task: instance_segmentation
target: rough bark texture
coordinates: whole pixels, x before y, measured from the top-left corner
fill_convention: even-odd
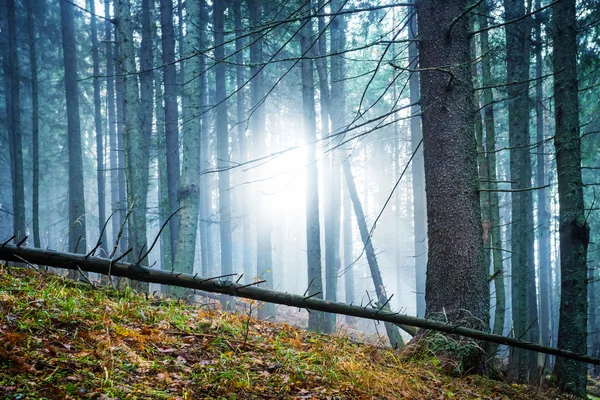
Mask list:
[[[26,236],[23,163],[22,137],[20,115],[20,83],[16,20],[14,0],[7,0],[8,26],[8,71],[6,83],[10,91],[7,97],[11,97],[7,103],[11,106],[7,110],[9,125],[8,133],[9,137],[11,164],[12,186],[13,214],[13,230],[15,244],[19,242]]]
[[[137,72],[133,42],[133,32],[129,0],[116,0],[115,5],[120,51],[120,65],[123,76],[123,98],[126,117],[123,130],[126,181],[127,185],[127,201],[133,208],[129,220],[129,244],[132,249],[132,259],[137,260],[147,247],[146,222],[148,179],[149,147],[142,130],[142,120],[139,89],[137,78]],[[138,286],[139,290],[148,290],[148,285]],[[142,266],[148,264],[148,259],[144,258],[141,262]]]
[[[319,214],[318,172],[316,162],[316,127],[313,67],[313,60],[304,57],[301,63],[303,118],[304,142],[306,146],[306,226],[308,277],[308,281],[310,285],[309,294],[320,293],[314,297],[323,298],[323,291],[321,257],[320,223]],[[313,43],[312,21],[308,20],[303,26],[300,33],[300,42],[301,54],[308,54]],[[320,313],[309,313],[308,330],[319,331],[324,330],[324,315]]]
[[[173,4],[172,0],[160,0],[160,20],[162,36],[162,53],[164,88],[164,105],[167,159],[167,171],[169,206],[170,214],[179,208],[179,202],[177,197],[179,185],[180,167],[177,94],[178,90],[176,72],[176,66],[173,62],[175,58],[175,44],[173,22]],[[178,235],[179,223],[179,216],[174,216],[169,224],[171,239],[172,260],[175,258],[176,243]]]
[[[487,171],[489,183],[490,223],[489,229],[490,241],[492,249],[492,267],[494,279],[495,299],[493,332],[499,335],[503,333],[505,317],[506,301],[502,247],[499,206],[499,196],[497,191],[496,140],[494,112],[494,99],[491,87],[494,83],[492,79],[489,50],[489,40],[488,31],[483,31],[480,37],[482,60],[482,86],[488,88],[483,90],[485,138],[485,148],[487,163]],[[488,24],[486,14],[487,6],[479,19],[480,29],[486,28]]]
[[[182,208],[179,234],[174,266],[175,271],[193,274],[194,266],[199,210],[200,164],[201,121],[199,115],[201,108],[201,98],[206,88],[202,87],[203,81],[195,78],[202,72],[201,57],[193,57],[186,61],[184,80],[189,83],[184,87],[184,93],[186,113],[189,119],[184,126],[182,171],[178,197]],[[187,6],[187,34],[185,40],[185,50],[187,54],[192,54],[203,46],[200,30],[206,28],[196,23],[200,20],[200,6],[198,2],[190,2]]]
[[[64,64],[67,113],[67,139],[69,162],[69,179],[68,188],[69,210],[69,248],[72,252],[77,246],[77,252],[86,252],[86,234],[83,171],[82,149],[79,110],[79,98],[77,64],[77,49],[75,35],[73,5],[65,2],[60,2],[62,41]]]
[[[555,140],[559,202],[560,207],[559,218],[561,278],[561,294],[558,336],[558,348],[579,352],[587,346],[586,330],[587,326],[587,252],[589,240],[589,226],[586,220],[584,205],[581,164],[578,94],[577,79],[577,59],[576,4],[575,0],[564,0],[553,5],[553,23],[555,124],[556,129]],[[586,368],[585,364],[562,358],[557,358],[554,371],[558,379],[558,386],[563,390],[579,396],[586,396]]]
[[[529,132],[529,104],[528,89],[531,28],[528,18],[505,26],[506,36],[506,52],[508,108],[509,114],[510,174],[513,189],[525,189],[532,187],[532,169]],[[537,303],[535,278],[533,209],[533,192],[529,191],[511,193],[512,236],[511,245],[511,269],[513,327],[515,337],[526,337],[533,342],[539,340],[539,331],[537,317]],[[515,379],[522,382],[537,376],[537,356],[516,350],[512,355],[512,373]],[[513,20],[526,14],[524,0],[504,0],[505,20]]]
[[[126,169],[124,153],[124,138],[123,133],[126,116],[124,104],[124,90],[122,68],[120,60],[119,35],[115,30],[115,45],[114,49],[115,73],[116,124],[116,151],[118,162],[118,187],[119,199],[118,203],[119,217],[119,229],[122,225],[124,228],[123,234],[119,242],[119,246],[121,253],[125,253],[129,246],[129,239],[128,228],[129,222],[125,220],[128,208],[125,171]]]
[[[101,95],[100,90],[99,50],[99,44],[97,30],[96,18],[94,16],[91,20],[92,52],[93,72],[94,117],[96,136],[96,164],[97,168],[98,208],[98,222],[99,236],[102,231],[106,218],[105,201],[106,191],[104,157],[104,142]],[[107,251],[106,234],[102,232],[102,236],[99,239],[102,243],[101,249],[106,253]],[[91,13],[95,14],[95,2],[90,0],[89,5]]]
[[[217,169],[225,168],[219,174],[218,180],[219,194],[219,212],[221,248],[220,254],[221,260],[221,272],[226,275],[233,271],[232,251],[231,209],[230,186],[229,160],[228,127],[228,115],[226,97],[226,75],[224,59],[224,14],[226,5],[225,0],[215,0],[213,6],[214,42],[216,47],[214,52],[216,65],[215,70],[216,120],[217,154]]]
[[[473,115],[473,90],[470,66],[468,20],[461,13],[470,4],[465,0],[444,1],[440,0],[418,0],[417,4],[420,45],[419,55],[421,75],[420,83],[428,226],[428,240],[429,246],[426,287],[426,317],[434,319],[446,319],[452,323],[462,323],[487,331],[489,322],[489,297],[488,274],[483,263],[483,248],[476,146]],[[461,355],[455,354],[464,370],[482,370],[486,359],[485,354],[475,346],[470,346]]]
[[[410,120],[411,144],[411,150],[416,153],[411,165],[412,173],[414,237],[415,277],[416,308],[417,316],[421,317],[425,316],[425,287],[427,263],[427,232],[425,188],[425,178],[423,152],[423,147],[418,147],[423,137],[421,128],[420,107],[417,103],[420,99],[419,73],[411,72],[409,80],[409,100],[412,105],[410,111],[412,116]],[[409,57],[409,68],[417,70],[419,66],[418,57],[418,47],[416,42],[410,42],[408,47]],[[409,39],[417,39],[417,19],[414,7],[410,7],[406,9],[411,15],[408,30]]]
[[[39,102],[37,64],[37,55],[35,43],[36,41],[36,26],[32,1],[27,0],[27,19],[31,77],[31,85],[32,93],[31,97],[32,103],[32,194],[32,226],[34,242],[34,247],[40,247],[39,214],[39,120]]]

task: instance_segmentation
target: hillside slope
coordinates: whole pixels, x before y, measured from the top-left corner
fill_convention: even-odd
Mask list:
[[[127,399],[288,399],[542,399],[563,398],[552,392],[541,392],[533,388],[511,385],[476,376],[457,379],[444,375],[436,358],[415,361],[399,352],[353,342],[347,338],[310,333],[283,324],[267,323],[239,315],[157,299],[149,299],[130,290],[119,291],[73,282],[52,274],[16,268],[0,269],[0,398],[13,399],[70,398]]]

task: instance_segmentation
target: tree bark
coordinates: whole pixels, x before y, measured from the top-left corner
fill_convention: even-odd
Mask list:
[[[444,318],[455,323],[465,324],[486,331],[489,326],[489,295],[488,274],[483,262],[483,247],[476,146],[473,115],[473,90],[470,66],[468,19],[462,14],[469,4],[464,0],[418,0],[417,4],[420,46],[419,58],[422,75],[420,83],[428,226],[428,240],[429,246],[426,287],[426,317],[432,319]],[[476,346],[469,346],[460,354],[452,354],[465,370],[484,371],[487,355]]]
[[[201,99],[205,90],[202,79],[195,79],[204,71],[200,57],[193,57],[186,61],[184,80],[188,82],[184,89],[185,106],[187,109],[185,113],[189,119],[184,126],[182,171],[179,192],[179,198],[181,206],[181,216],[180,227],[174,266],[175,271],[191,274],[194,272],[194,267],[199,211],[200,163],[201,122],[199,115],[201,108]],[[185,46],[187,54],[191,54],[204,47],[200,31],[206,27],[196,24],[200,20],[200,6],[198,2],[189,2],[187,6],[186,18],[188,19]],[[187,294],[179,290],[177,294],[181,296]]]
[[[416,154],[411,164],[412,172],[413,206],[414,240],[416,306],[417,316],[421,317],[425,316],[425,287],[427,263],[427,229],[424,162],[423,155],[423,148],[418,146],[423,136],[421,128],[420,107],[418,103],[420,99],[419,72],[411,72],[409,80],[409,101],[412,105],[410,110],[411,114],[410,124],[411,142],[411,151]],[[416,70],[419,66],[417,42],[411,41],[408,46],[409,56],[409,68]],[[417,20],[414,8],[410,6],[406,11],[412,14],[408,28],[409,39],[414,41],[417,37]]]
[[[555,117],[556,132],[554,142],[556,150],[557,176],[558,180],[561,282],[561,293],[558,335],[558,348],[579,352],[587,347],[587,276],[587,254],[590,230],[585,213],[581,169],[580,133],[577,75],[577,31],[576,4],[575,0],[564,0],[553,5],[553,40],[554,56],[553,61],[554,81]],[[586,397],[586,364],[562,358],[557,358],[554,371],[557,377],[559,388],[574,395]]]
[[[102,105],[100,97],[100,87],[99,44],[97,30],[96,17],[91,17],[92,50],[93,76],[94,116],[96,139],[96,156],[98,199],[98,217],[99,241],[102,242],[101,249],[107,255],[107,244],[106,235],[103,231],[103,227],[106,220],[105,199],[106,195],[105,180],[104,149],[104,141],[102,111]],[[95,14],[95,2],[93,0],[89,1],[90,13]]]
[[[68,188],[69,210],[69,250],[84,253],[86,249],[86,225],[84,193],[83,170],[82,149],[79,110],[79,97],[77,63],[77,50],[75,34],[73,5],[64,1],[60,2],[62,43],[64,62],[64,74],[67,111],[67,139],[69,162],[69,177]]]
[[[5,77],[8,88],[10,91],[7,97],[10,97],[7,102],[10,106],[7,112],[9,127],[8,131],[10,148],[12,179],[13,221],[13,231],[15,243],[19,243],[26,235],[24,187],[23,166],[23,157],[21,123],[20,112],[20,80],[15,9],[15,5],[14,0],[7,0],[8,26],[8,73]]]
[[[127,200],[133,209],[129,221],[129,244],[132,249],[132,259],[143,265],[148,265],[148,259],[137,260],[147,248],[147,224],[146,220],[147,204],[149,154],[149,147],[142,128],[142,117],[136,63],[133,42],[133,31],[130,10],[130,0],[116,0],[115,5],[119,43],[121,72],[123,76],[123,93],[124,109],[126,117],[123,130],[125,166],[127,189]],[[138,286],[138,290],[147,291],[148,285]]]
[[[489,232],[492,251],[492,264],[494,280],[495,298],[493,333],[501,335],[504,328],[506,304],[506,295],[504,281],[505,277],[503,261],[499,206],[499,196],[497,191],[496,140],[494,112],[494,99],[491,87],[494,84],[491,73],[489,40],[488,31],[482,31],[480,38],[482,61],[482,85],[487,88],[483,90],[485,137],[485,148],[487,163],[487,170],[489,182],[490,222]],[[479,17],[480,29],[488,27],[487,16],[488,9],[486,3],[485,12]]]
[[[177,94],[178,90],[175,61],[175,43],[173,23],[173,5],[172,0],[160,0],[160,20],[162,36],[162,54],[164,86],[164,103],[165,121],[167,164],[168,196],[169,196],[169,213],[172,213],[179,208],[178,193],[179,187],[180,165],[178,121],[178,115]],[[180,218],[177,214],[171,220],[169,224],[171,244],[171,259],[174,260],[179,228],[179,222]]]
[[[228,122],[228,111],[226,99],[226,75],[224,59],[224,16],[226,5],[224,0],[215,0],[213,6],[213,17],[215,53],[215,79],[216,113],[217,161],[217,168],[226,170],[220,171],[218,179],[219,195],[219,212],[221,248],[221,274],[231,274],[233,269],[232,254],[231,208],[230,187],[230,175],[227,169],[229,165]]]
[[[506,53],[507,81],[511,85],[507,86],[509,119],[510,170],[512,189],[524,189],[532,186],[532,168],[529,144],[529,106],[528,87],[531,27],[527,19],[506,25]],[[530,341],[539,341],[539,331],[537,317],[537,300],[535,286],[533,207],[533,191],[524,191],[511,193],[512,236],[511,245],[511,273],[513,324],[515,338],[526,334]],[[512,369],[515,379],[523,382],[538,376],[537,371],[537,357],[518,350],[512,354]],[[506,21],[522,17],[526,12],[523,0],[504,0]]]
[[[303,140],[306,146],[306,225],[307,257],[309,290],[308,294],[316,294],[316,298],[323,299],[322,271],[321,262],[321,241],[319,209],[318,172],[316,161],[316,147],[314,143],[317,137],[316,130],[314,79],[313,61],[309,58],[302,58],[301,63],[302,96],[303,114]],[[300,30],[300,53],[308,55],[313,43],[313,33],[312,20],[307,20]],[[324,330],[324,313],[309,313],[308,329],[319,332]]]

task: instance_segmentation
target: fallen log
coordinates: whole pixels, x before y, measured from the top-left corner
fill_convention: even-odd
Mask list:
[[[224,281],[217,278],[209,278],[180,273],[151,269],[133,263],[117,262],[104,258],[33,248],[26,248],[8,244],[0,245],[0,259],[12,262],[25,262],[51,267],[85,271],[108,275],[123,277],[140,281],[183,287],[251,299],[305,309],[346,315],[442,332],[524,349],[571,359],[600,366],[600,360],[589,356],[504,336],[432,320],[424,319],[387,311],[383,308],[364,307],[318,299],[312,294],[304,296],[276,291],[258,287],[253,284],[238,284],[228,280]]]

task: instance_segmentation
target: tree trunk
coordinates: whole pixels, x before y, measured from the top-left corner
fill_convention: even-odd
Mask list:
[[[9,138],[11,162],[12,180],[13,218],[13,231],[15,243],[19,243],[26,235],[23,165],[22,134],[21,130],[20,109],[20,82],[15,7],[14,0],[7,0],[8,24],[8,74],[4,74],[10,92],[8,94],[10,107],[7,111],[9,126],[8,132]]]
[[[99,241],[102,242],[101,249],[107,255],[107,242],[105,233],[103,231],[103,227],[106,220],[105,201],[105,180],[104,149],[104,142],[102,112],[102,105],[100,97],[100,86],[99,47],[96,18],[92,16],[91,21],[92,51],[93,73],[94,116],[96,139],[96,155],[98,200],[98,217]],[[95,2],[93,0],[89,1],[90,13],[95,14]]]
[[[421,317],[425,316],[425,287],[427,263],[427,225],[425,191],[425,178],[423,152],[423,147],[418,148],[423,136],[421,128],[420,113],[420,107],[418,103],[420,99],[419,74],[415,72],[411,72],[409,80],[409,99],[411,106],[410,130],[411,134],[411,152],[416,152],[412,162],[413,213],[414,229],[414,240],[416,308],[417,316]],[[417,42],[411,41],[408,46],[409,56],[409,68],[416,70],[419,66]],[[417,37],[417,19],[414,13],[414,7],[407,8],[407,12],[412,13],[410,20],[408,34],[410,39],[414,41]]]
[[[264,82],[264,73],[261,64],[264,58],[263,49],[263,38],[259,32],[250,37],[250,59],[251,67],[250,72],[252,79],[250,83],[251,95],[251,112],[250,121],[254,151],[253,156],[257,158],[267,155],[267,145],[264,97],[265,93]],[[264,198],[257,195],[258,212],[257,225],[257,275],[260,279],[264,279],[268,288],[273,288],[272,241],[272,224],[271,213]],[[257,0],[247,0],[248,8],[251,26],[258,26],[262,21],[263,4]],[[266,304],[258,313],[261,318],[274,317],[274,306]],[[258,171],[257,178],[261,179],[267,176],[262,167]]]
[[[308,278],[309,286],[308,295],[316,294],[317,298],[323,299],[323,291],[321,257],[320,222],[318,183],[318,171],[316,163],[316,147],[314,143],[317,137],[316,132],[316,125],[314,89],[313,62],[311,58],[302,58],[301,63],[302,95],[304,143],[306,144],[306,227]],[[312,20],[307,20],[300,30],[300,46],[301,54],[308,54],[313,44],[313,33]],[[324,313],[309,313],[308,329],[319,332],[324,330]]]
[[[202,79],[195,79],[204,71],[200,57],[193,57],[186,61],[184,80],[189,83],[184,87],[185,105],[187,109],[185,114],[190,118],[184,126],[182,171],[179,192],[179,198],[182,209],[179,234],[174,266],[176,271],[190,274],[194,273],[194,267],[199,211],[200,161],[201,121],[198,115],[201,109],[201,99],[205,90]],[[187,53],[192,54],[204,46],[200,31],[206,27],[197,25],[196,21],[200,21],[200,6],[198,2],[189,2],[187,6],[186,18],[188,19],[185,47]],[[177,294],[181,296],[188,293],[179,290]]]
[[[507,81],[511,85],[507,86],[509,119],[510,168],[512,189],[525,189],[532,186],[532,171],[529,132],[529,104],[528,89],[530,46],[530,22],[526,19],[506,25],[506,53]],[[531,341],[539,341],[539,331],[537,317],[537,300],[535,287],[534,240],[533,213],[533,191],[511,193],[512,222],[511,267],[513,322],[515,338],[525,335]],[[517,350],[513,353],[512,370],[515,378],[521,382],[537,377],[537,355]],[[504,0],[506,21],[521,17],[526,13],[523,0]]]
[[[364,212],[358,194],[352,173],[351,168],[346,155],[342,164],[348,190],[352,203],[367,259],[374,285],[377,298],[377,302],[376,307],[384,307],[384,310],[389,308],[388,299],[377,261],[375,252],[366,222]],[[402,347],[404,343],[397,326],[390,323],[386,323],[385,328],[392,347],[397,348]]]
[[[173,22],[173,5],[172,0],[160,0],[160,20],[162,36],[162,59],[163,65],[164,93],[165,130],[166,134],[167,169],[168,190],[169,202],[169,214],[175,212],[179,207],[178,195],[180,170],[177,94],[178,90],[175,61],[175,44]],[[177,214],[171,220],[169,224],[171,244],[171,259],[174,260],[179,227],[179,222],[180,218]]]
[[[420,84],[427,207],[429,251],[428,255],[426,289],[426,317],[433,319],[446,319],[452,323],[466,324],[478,329],[487,330],[489,325],[489,296],[488,273],[484,265],[483,247],[476,146],[473,115],[473,90],[470,66],[468,19],[462,14],[469,4],[466,0],[418,0],[417,5],[420,43],[419,62],[423,74]],[[487,355],[477,346],[467,346],[461,354],[452,353],[463,371],[483,371]]]
[[[237,132],[239,147],[239,162],[242,163],[248,161],[248,145],[246,137],[247,125],[245,121],[246,101],[244,92],[242,87],[245,85],[244,66],[244,49],[246,45],[242,33],[243,29],[242,18],[242,0],[237,0],[233,2],[234,12],[234,26],[237,33],[235,42],[236,54],[236,84],[238,92],[236,97],[237,105]],[[243,259],[242,263],[245,280],[246,283],[250,283],[254,275],[252,257],[252,229],[249,218],[251,207],[248,201],[249,191],[242,180],[238,193],[240,204],[240,214],[242,222],[242,233]],[[239,171],[240,178],[244,178],[243,171]]]
[[[69,249],[76,252],[85,253],[86,249],[86,233],[82,149],[79,110],[79,98],[77,64],[77,50],[75,34],[73,5],[65,2],[60,2],[61,18],[61,27],[64,63],[64,75],[67,111],[67,139],[69,162],[69,177],[68,188],[69,210]]]
[[[226,169],[219,172],[219,212],[221,248],[221,274],[231,274],[233,269],[232,258],[231,204],[230,193],[230,173],[226,168],[230,167],[229,160],[228,129],[228,112],[226,100],[226,75],[224,59],[224,16],[226,5],[224,0],[215,0],[213,5],[215,57],[215,79],[216,115],[217,159],[217,167]]]
[[[550,284],[551,270],[550,249],[550,217],[548,209],[548,188],[544,188],[537,191],[537,207],[538,257],[538,264],[540,299],[540,320],[541,342],[545,345],[550,345],[551,339],[550,333],[552,329],[550,322],[550,302],[549,293],[551,289]],[[542,29],[541,14],[537,14],[535,18],[535,66],[536,88],[535,92],[536,102],[536,140],[539,144],[537,150],[536,187],[542,187],[546,185],[546,165],[547,159],[546,154],[544,117],[542,73],[543,75],[542,41]],[[541,8],[541,0],[536,0],[535,9]],[[546,361],[544,364],[548,366],[551,364]]]
[[[107,86],[106,91],[107,105],[109,146],[110,150],[109,157],[110,176],[111,208],[114,213],[111,221],[112,235],[111,239],[113,244],[116,242],[116,238],[120,225],[119,199],[118,168],[118,156],[115,108],[115,80],[114,76],[115,72],[114,63],[114,46],[112,43],[112,34],[113,24],[109,21],[110,17],[109,6],[110,8],[110,0],[106,0],[104,10],[106,20],[105,23],[105,42],[106,71],[107,77],[106,84]]]
[[[142,117],[136,63],[133,42],[133,32],[129,0],[117,0],[115,6],[119,43],[121,72],[123,76],[123,98],[126,117],[123,130],[125,166],[127,189],[127,200],[132,210],[129,221],[129,244],[132,249],[132,260],[143,265],[148,265],[148,258],[138,259],[147,248],[147,224],[146,219],[147,203],[149,156],[149,146],[142,129]],[[148,284],[136,288],[142,291],[148,291]]]
[[[115,51],[114,55],[115,65],[115,73],[116,117],[116,150],[118,161],[118,165],[119,205],[119,230],[122,225],[124,229],[119,245],[120,252],[125,253],[129,246],[129,236],[128,232],[129,222],[125,220],[128,207],[127,201],[126,178],[125,174],[126,170],[124,154],[124,144],[123,129],[126,117],[126,111],[124,105],[124,93],[122,69],[120,58],[119,37],[118,32],[115,32]]]
[[[585,214],[581,168],[580,134],[577,76],[577,33],[576,4],[575,0],[564,0],[553,5],[553,40],[554,56],[553,61],[554,81],[555,117],[556,132],[554,142],[556,150],[557,175],[558,179],[561,282],[561,295],[558,334],[558,348],[573,351],[581,351],[587,347],[586,331],[587,327],[587,253],[590,229]],[[582,397],[586,397],[586,364],[562,358],[557,358],[554,371],[558,379],[558,387],[569,393]]]
[[[496,142],[493,96],[491,87],[493,83],[490,64],[488,31],[482,31],[480,38],[482,59],[482,86],[487,88],[483,90],[485,137],[485,148],[487,163],[487,170],[489,182],[490,222],[489,232],[492,251],[492,261],[494,281],[495,299],[493,332],[499,335],[503,334],[506,304],[506,295],[504,281],[505,277],[503,261],[499,206],[499,196],[497,191]],[[479,18],[480,30],[488,27],[487,16],[487,4],[484,12]],[[493,353],[495,349],[490,349]]]

